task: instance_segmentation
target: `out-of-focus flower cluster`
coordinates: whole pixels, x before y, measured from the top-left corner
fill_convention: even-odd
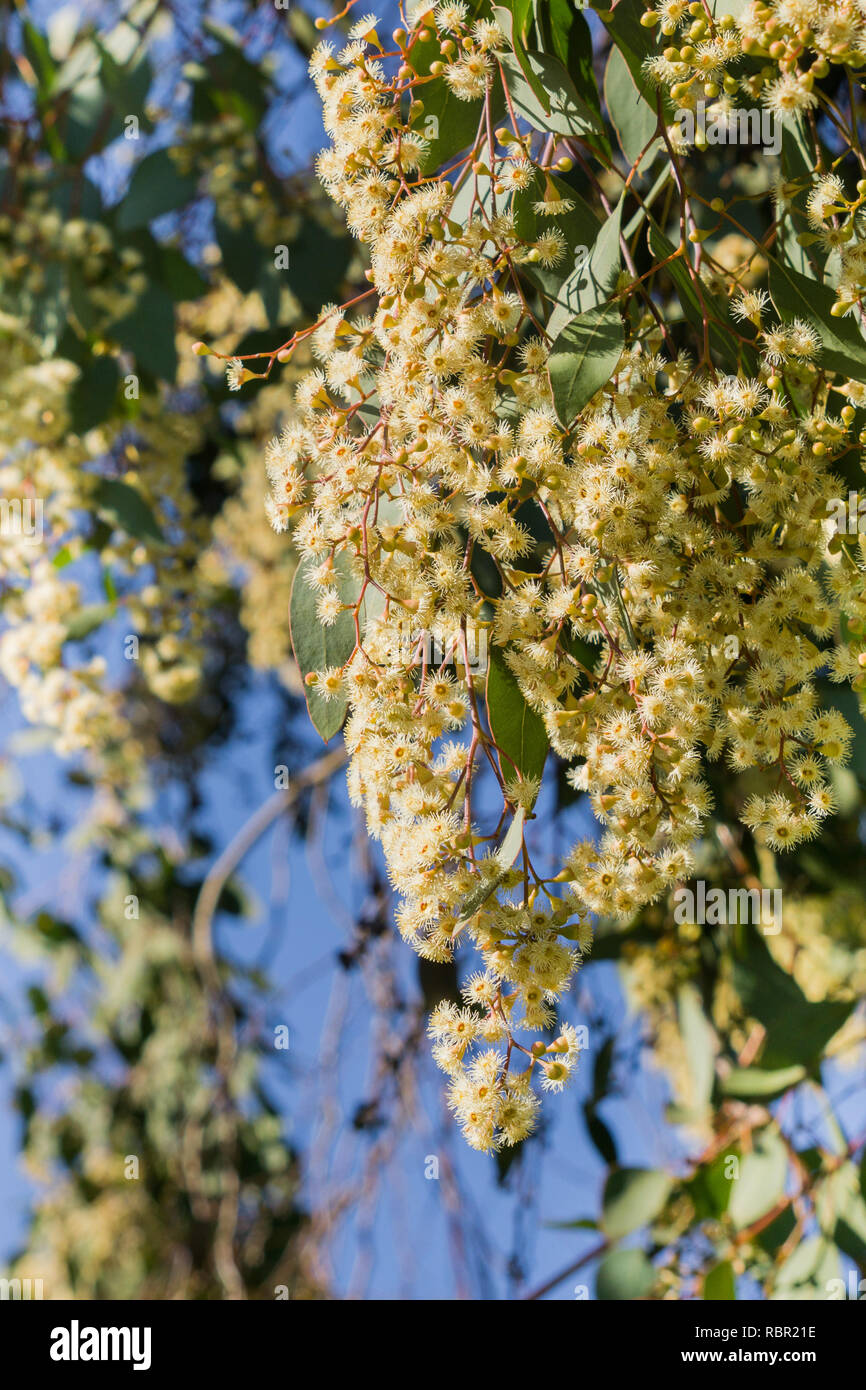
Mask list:
[[[186,535],[179,547],[144,545],[119,527],[101,553],[101,563],[118,587],[136,579],[125,598],[129,632],[141,640],[141,667],[155,695],[176,702],[193,695],[201,675],[198,645],[202,621],[200,607],[190,600],[197,580],[191,560],[196,546],[194,506],[184,485],[183,460],[199,435],[194,418],[165,412],[157,398],[145,397],[133,428],[120,421],[76,434],[69,414],[69,393],[79,373],[74,364],[61,358],[40,361],[29,334],[20,322],[5,320],[4,405],[0,442],[4,496],[21,504],[24,523],[5,527],[0,550],[4,627],[0,637],[0,672],[19,692],[22,710],[30,722],[56,731],[55,747],[62,753],[97,748],[124,760],[140,757],[120,715],[119,699],[108,682],[105,658],[76,659],[77,620],[82,616],[82,582],[69,577],[68,566],[87,554],[88,540],[79,524],[81,511],[98,512],[99,481],[108,476],[136,489],[166,526]],[[198,545],[205,538],[199,524]]]

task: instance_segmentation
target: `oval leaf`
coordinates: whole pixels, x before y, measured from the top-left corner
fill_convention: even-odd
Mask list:
[[[572,320],[562,331],[554,342],[548,365],[549,374],[557,416],[566,428],[598,391],[609,382],[615,370],[624,346],[624,331],[618,303],[592,308]]]
[[[196,180],[180,172],[166,149],[147,155],[136,167],[124,198],[120,203],[117,218],[118,227],[124,231],[144,226],[156,217],[186,205],[196,195]]]
[[[488,670],[486,690],[487,711],[490,728],[500,753],[500,763],[504,777],[514,776],[515,767],[522,777],[541,778],[549,746],[549,741],[543,721],[527,704],[513,675],[501,655],[494,650],[491,654]]]
[[[599,1300],[616,1301],[630,1301],[646,1297],[655,1283],[655,1270],[642,1249],[617,1250],[607,1255],[600,1264],[596,1281],[596,1296]]]
[[[753,1150],[740,1160],[738,1177],[733,1178],[728,1212],[736,1227],[741,1228],[748,1226],[769,1212],[784,1194],[788,1163],[787,1151],[784,1143],[778,1134],[765,1130],[758,1135]]]
[[[671,1191],[671,1180],[663,1171],[637,1168],[616,1168],[610,1174],[604,1189],[602,1227],[611,1240],[618,1239],[651,1222],[663,1208]]]
[[[713,1087],[715,1071],[715,1035],[703,1009],[698,991],[692,985],[684,985],[678,993],[677,1006],[679,1028],[688,1065],[691,1087],[690,1104],[695,1113],[702,1113],[709,1103]]]
[[[650,143],[657,127],[658,119],[655,109],[651,108],[635,84],[627,63],[620,50],[615,47],[611,49],[604,77],[604,89],[605,99],[622,152],[630,165],[634,166],[642,152],[650,144],[641,160],[638,172],[644,172],[652,163],[659,146],[659,142]]]
[[[501,867],[493,873],[485,872],[487,863],[483,863],[482,870],[477,886],[471,890],[463,900],[458,921],[462,923],[472,917],[484,903],[506,878],[508,872],[507,868]],[[494,858],[489,863],[496,863]]]
[[[515,814],[505,838],[497,851],[496,856],[503,868],[508,869],[513,865],[523,845],[523,835],[525,820],[525,810],[521,805]]]
[[[308,557],[298,566],[292,584],[290,603],[290,630],[294,654],[303,679],[311,672],[318,672],[330,667],[341,667],[350,659],[357,643],[352,612],[342,612],[332,626],[323,625],[316,612],[316,594],[306,581],[307,574],[320,563]],[[343,697],[327,701],[315,689],[304,684],[305,699],[312,723],[326,743],[339,731],[346,717],[349,702]],[[334,564],[343,581],[349,578],[347,562],[341,555]]]
[[[66,623],[66,634],[68,640],[81,640],[113,617],[115,610],[114,605],[106,603],[86,605],[79,609]]]
[[[741,1099],[759,1098],[765,1100],[775,1099],[804,1080],[807,1074],[806,1069],[801,1064],[776,1070],[768,1070],[755,1067],[743,1068],[736,1068],[723,1080],[722,1089],[724,1094]]]
[[[620,240],[621,220],[624,200],[622,198],[598,232],[587,260],[576,266],[563,282],[556,296],[556,303],[547,325],[547,333],[554,341],[573,317],[583,314],[605,302],[614,291],[622,264]]]

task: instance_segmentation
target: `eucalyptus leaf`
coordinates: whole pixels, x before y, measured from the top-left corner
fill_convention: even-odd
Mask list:
[[[602,1228],[611,1240],[616,1240],[650,1223],[663,1209],[672,1188],[671,1179],[661,1170],[622,1167],[613,1169],[606,1182],[603,1199]]]
[[[173,382],[176,376],[178,361],[175,339],[174,303],[168,291],[159,285],[152,285],[125,318],[112,325],[112,336],[134,355],[137,367],[161,380]]]
[[[656,109],[649,105],[640,89],[636,86],[627,62],[620,50],[612,47],[606,66],[604,80],[605,101],[623,153],[629,165],[634,166],[647,145],[651,146],[640,160],[638,172],[642,173],[651,166],[661,142],[653,140],[658,121]]]
[[[499,651],[492,649],[490,655],[486,687],[486,703],[491,732],[499,750],[503,775],[507,778],[513,777],[516,771],[524,778],[541,778],[549,746],[549,742],[543,720],[527,703],[514,676]]]
[[[617,367],[624,345],[624,329],[618,303],[591,308],[573,320],[560,332],[551,349],[548,368],[557,416],[566,429],[599,390],[610,381]]]
[[[68,640],[81,640],[101,626],[113,616],[115,611],[114,605],[107,603],[84,605],[66,622],[66,635]]]
[[[617,1163],[618,1155],[615,1139],[609,1127],[598,1114],[594,1104],[587,1102],[584,1107],[584,1117],[590,1139],[605,1163],[612,1164]]]
[[[833,1268],[838,1269],[838,1255],[831,1242],[824,1236],[817,1234],[803,1240],[781,1264],[775,1277],[775,1292],[780,1295],[786,1291],[818,1282],[823,1283],[833,1277]]]
[[[824,1185],[816,1208],[822,1228],[838,1248],[862,1269],[866,1270],[866,1202],[861,1194],[857,1170],[852,1162],[848,1162],[831,1175]]]
[[[792,269],[813,280],[817,279],[813,262],[817,251],[813,248],[810,255],[797,239],[797,233],[803,229],[809,190],[815,166],[815,158],[803,113],[794,111],[781,117],[782,144],[781,157],[783,174],[789,185],[799,181],[801,189],[785,201],[801,215],[795,219],[787,210],[781,221],[779,255],[781,260]]]
[[[321,565],[314,557],[307,557],[298,566],[293,579],[290,600],[290,629],[294,654],[303,679],[311,673],[346,665],[356,647],[356,631],[351,611],[342,611],[331,626],[324,625],[316,612],[317,594],[308,582],[309,575]],[[305,682],[304,694],[312,723],[326,744],[342,727],[348,710],[348,702],[345,696],[327,700]],[[346,556],[339,555],[334,566],[344,601],[349,602],[347,590],[351,583],[351,573]]]
[[[644,59],[658,54],[658,42],[654,30],[646,28],[639,23],[646,8],[644,0],[618,0],[612,9],[602,13],[601,18],[612,38],[614,46],[622,53],[638,90],[642,92],[654,109],[658,98],[657,92],[643,68]]]
[[[698,991],[693,985],[682,985],[677,997],[677,1008],[679,1027],[692,1086],[691,1107],[698,1113],[704,1111],[709,1104],[713,1088],[715,1072],[715,1034],[704,1011]]]
[[[135,168],[125,196],[118,207],[117,224],[122,231],[144,226],[158,216],[186,205],[196,195],[196,180],[191,176],[180,172],[168,152],[165,148],[146,156]]]
[[[521,238],[531,242],[552,226],[564,237],[566,253],[554,266],[544,267],[537,263],[525,262],[520,269],[553,303],[546,327],[551,337],[555,337],[568,320],[590,304],[581,302],[580,291],[590,284],[587,262],[598,240],[602,224],[594,210],[564,181],[552,175],[546,175],[555,193],[573,205],[567,214],[549,219],[536,213],[534,205],[548,191],[538,176],[529,187],[514,196],[512,206],[516,229]]]
[[[527,59],[532,72],[549,98],[549,112],[545,109],[523,72],[519,62],[513,55],[505,54],[500,57],[512,104],[517,114],[522,116],[538,131],[569,135],[602,134],[604,128],[598,117],[578,93],[568,73],[559,60],[549,55],[529,53]]]
[[[524,78],[547,117],[551,115],[551,102],[549,94],[530,64],[524,41],[523,33],[528,12],[524,4],[524,0],[516,0],[521,9],[516,10],[514,20],[510,9],[494,6],[493,13],[495,20],[510,39],[513,54]],[[520,21],[516,18],[521,15]]]
[[[774,1129],[766,1128],[756,1135],[753,1149],[740,1158],[738,1176],[733,1177],[728,1212],[738,1230],[749,1226],[771,1211],[784,1195],[788,1164],[788,1155],[784,1141]]]
[[[711,1268],[704,1277],[703,1286],[703,1300],[719,1301],[724,1300],[734,1300],[736,1296],[736,1289],[733,1267],[730,1261],[722,1261]]]
[[[500,868],[491,874],[483,871],[480,875],[476,887],[471,890],[463,900],[458,921],[463,922],[469,920],[487,900],[506,878],[508,873],[507,868]]]
[[[821,1057],[827,1044],[848,1018],[854,1006],[853,1001],[822,1000],[813,1002],[806,998],[796,981],[773,960],[763,939],[751,930],[734,956],[733,981],[745,1011],[764,1025],[767,1035],[760,1057],[760,1065],[769,1070],[789,1067],[814,1065]]]
[[[69,401],[72,426],[76,433],[82,434],[107,418],[111,411],[117,391],[119,376],[117,361],[112,356],[94,357],[85,367],[71,389]]]
[[[523,846],[523,837],[525,821],[525,811],[522,806],[517,809],[505,838],[497,851],[496,856],[504,868],[508,869],[512,866]]]
[[[675,247],[662,232],[654,220],[650,218],[649,239],[650,250],[658,262],[667,261],[664,269],[673,281],[683,317],[692,325],[702,344],[704,333],[704,317],[706,313],[710,347],[720,363],[736,371],[739,356],[736,343],[731,334],[732,325],[727,304],[712,293],[686,260],[684,252],[674,257]],[[746,369],[751,372],[755,370],[756,358],[753,347],[747,344],[740,349]]]
[[[721,1087],[723,1094],[740,1099],[760,1099],[765,1101],[777,1098],[804,1080],[807,1074],[805,1067],[798,1065],[774,1070],[768,1070],[756,1067],[735,1068],[724,1079]]]
[[[629,1301],[647,1297],[655,1282],[656,1276],[654,1268],[644,1252],[638,1249],[616,1250],[605,1256],[600,1264],[596,1280],[596,1296],[599,1300],[612,1301]]]
[[[624,198],[620,199],[613,211],[599,229],[587,259],[576,266],[563,281],[556,295],[556,302],[547,324],[548,335],[555,340],[571,319],[605,302],[614,291],[622,265],[620,234]]]
[[[592,33],[585,15],[576,7],[575,0],[546,0],[545,5],[538,7],[543,51],[557,55],[573,79],[580,94],[602,122],[601,104],[595,77]],[[607,136],[600,136],[596,144],[603,147],[608,156],[610,152]]]
[[[424,175],[435,172],[473,142],[484,112],[484,100],[464,101],[458,98],[445,82],[437,81],[423,86],[424,113],[417,130],[430,142],[419,167]],[[434,36],[426,40],[415,42],[412,51],[413,68],[422,76],[428,76],[432,62],[441,61],[438,37]],[[503,106],[503,98],[500,85],[495,83],[491,96],[491,119],[496,122]]]

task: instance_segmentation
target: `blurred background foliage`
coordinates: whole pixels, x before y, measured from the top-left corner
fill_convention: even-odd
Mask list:
[[[364,1147],[361,1170],[341,1186],[316,1184],[317,1163],[288,1138],[283,1098],[268,1081],[274,1043],[267,972],[214,951],[214,915],[251,911],[236,867],[263,831],[286,815],[301,838],[323,823],[331,778],[340,797],[342,755],[313,752],[286,622],[294,557],[264,518],[264,446],[286,417],[303,357],[233,397],[219,361],[190,353],[197,339],[228,355],[269,350],[365,283],[359,252],[308,169],[318,133],[304,65],[317,36],[305,8],[253,3],[179,5],[143,0],[135,4],[3,5],[0,77],[0,480],[3,497],[43,502],[43,535],[4,534],[0,548],[0,670],[6,737],[0,765],[3,948],[27,969],[25,1001],[4,999],[2,1034],[25,1162],[37,1185],[24,1244],[10,1270],[43,1278],[50,1298],[243,1298],[363,1296],[376,1189],[397,1163],[402,1132],[440,1103],[421,1062],[425,1007],[457,988],[446,967],[395,965],[389,906],[371,851],[360,851],[362,906],[344,917],[344,946],[329,957],[338,993],[353,973],[363,976],[377,1022],[367,1042],[370,1067],[345,1125]],[[817,842],[783,861],[756,847],[737,821],[731,782],[714,773],[718,815],[702,852],[702,876],[721,887],[783,887],[784,931],[764,938],[741,926],[676,926],[669,905],[656,905],[625,928],[602,922],[570,1016],[590,1029],[574,1131],[546,1133],[498,1161],[450,1157],[442,1134],[421,1141],[439,1157],[452,1268],[449,1296],[573,1297],[567,1279],[594,1275],[599,1298],[826,1298],[828,1281],[866,1267],[863,1035],[866,735],[860,720],[856,764],[837,778],[841,810]],[[264,680],[275,748],[292,749],[288,778],[227,847],[199,829],[213,762],[235,737],[244,696]],[[595,1177],[580,1189],[583,1211],[543,1212],[559,1224],[560,1269],[548,1278],[529,1258],[546,1171],[592,1149]],[[667,1163],[641,1151],[622,1105],[642,1093],[649,1073],[663,1077]],[[495,1194],[516,1223],[499,1285],[484,1282],[484,1241],[473,1233]],[[65,866],[56,892],[32,892],[27,854],[50,846]],[[609,38],[593,14],[568,18],[582,54],[592,42],[598,79],[608,60]],[[350,1211],[358,1250],[351,1279],[333,1278],[333,1246]],[[564,782],[547,809],[551,837],[584,810]],[[630,1016],[591,983],[615,970]],[[713,197],[723,172],[710,153],[700,175]],[[734,176],[751,199],[756,169],[746,161]],[[48,807],[32,791],[47,758]],[[323,1058],[338,1063],[332,1031]]]
[[[24,841],[42,829],[16,795],[16,760],[47,744],[67,760],[67,778],[88,793],[74,845],[101,865],[98,890],[62,918],[47,910],[19,921],[12,873],[4,869],[3,890],[14,948],[44,962],[44,979],[29,988],[30,1018],[8,1041],[28,1165],[48,1186],[35,1211],[25,1266],[37,1266],[54,1297],[273,1297],[277,1285],[313,1294],[294,1253],[304,1215],[298,1199],[296,1157],[258,1071],[256,1040],[245,1040],[264,982],[239,970],[212,972],[192,946],[191,915],[211,846],[190,830],[210,754],[230,737],[246,662],[282,677],[284,715],[295,705],[285,621],[292,563],[264,518],[262,451],[291,398],[288,377],[231,407],[223,370],[204,371],[188,349],[195,338],[246,351],[283,336],[352,275],[350,242],[310,180],[293,176],[284,151],[262,129],[267,117],[284,120],[293,98],[275,84],[278,55],[293,52],[301,72],[314,30],[303,12],[236,6],[240,30],[184,8],[145,3],[122,7],[4,8],[0,213],[3,496],[43,499],[43,536],[3,536],[1,669],[33,730],[6,746],[4,822]],[[170,844],[152,807],[168,784],[180,795]],[[290,246],[289,270],[274,270],[275,243]],[[136,1156],[141,1177],[131,1181],[120,1156]]]

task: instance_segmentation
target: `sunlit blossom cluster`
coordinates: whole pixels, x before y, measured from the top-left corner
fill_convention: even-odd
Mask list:
[[[367,19],[340,53],[323,43],[310,62],[332,144],[319,158],[320,177],[369,251],[374,298],[356,314],[327,305],[311,341],[319,363],[296,389],[296,416],[268,450],[269,515],[310,563],[319,621],[326,629],[351,611],[357,638],[350,658],[307,677],[325,699],[348,700],[349,788],[383,850],[399,900],[398,929],[423,957],[442,962],[470,940],[484,966],[465,986],[465,1007],[443,1003],[430,1019],[436,1060],[450,1077],[450,1102],[471,1144],[483,1150],[520,1141],[535,1121],[534,1075],[548,1091],[561,1089],[578,1060],[578,1039],[555,1012],[601,914],[626,919],[688,877],[713,804],[703,764],[718,760],[763,788],[744,797],[743,822],[772,850],[813,839],[834,807],[831,770],[849,757],[852,731],[840,712],[823,708],[815,680],[824,669],[840,682],[860,679],[862,645],[838,641],[840,611],[863,620],[862,551],[832,542],[827,505],[842,486],[831,465],[850,445],[858,386],[818,376],[818,336],[803,318],[778,323],[764,291],[732,283],[733,314],[757,332],[755,369],[727,375],[683,352],[670,356],[657,323],[645,313],[606,383],[572,421],[558,419],[548,373],[550,342],[525,268],[562,259],[571,202],[519,130],[479,133],[474,163],[452,176],[423,176],[425,150]],[[538,860],[530,828],[517,858],[502,855],[501,839],[516,816],[531,817],[540,782],[499,749],[485,706],[485,686],[468,658],[480,630],[510,672],[574,787],[589,796],[601,834],[575,844],[552,873]],[[489,91],[501,35],[468,21],[460,6],[441,6],[418,22],[457,39],[439,77],[466,100]],[[407,627],[435,634],[448,659],[435,667],[404,638]],[[482,770],[499,785],[498,810],[483,812],[476,789]],[[806,391],[809,409],[793,410],[779,371],[791,390]],[[520,1040],[553,1029],[553,1041]],[[740,41],[725,22],[731,54]]]

